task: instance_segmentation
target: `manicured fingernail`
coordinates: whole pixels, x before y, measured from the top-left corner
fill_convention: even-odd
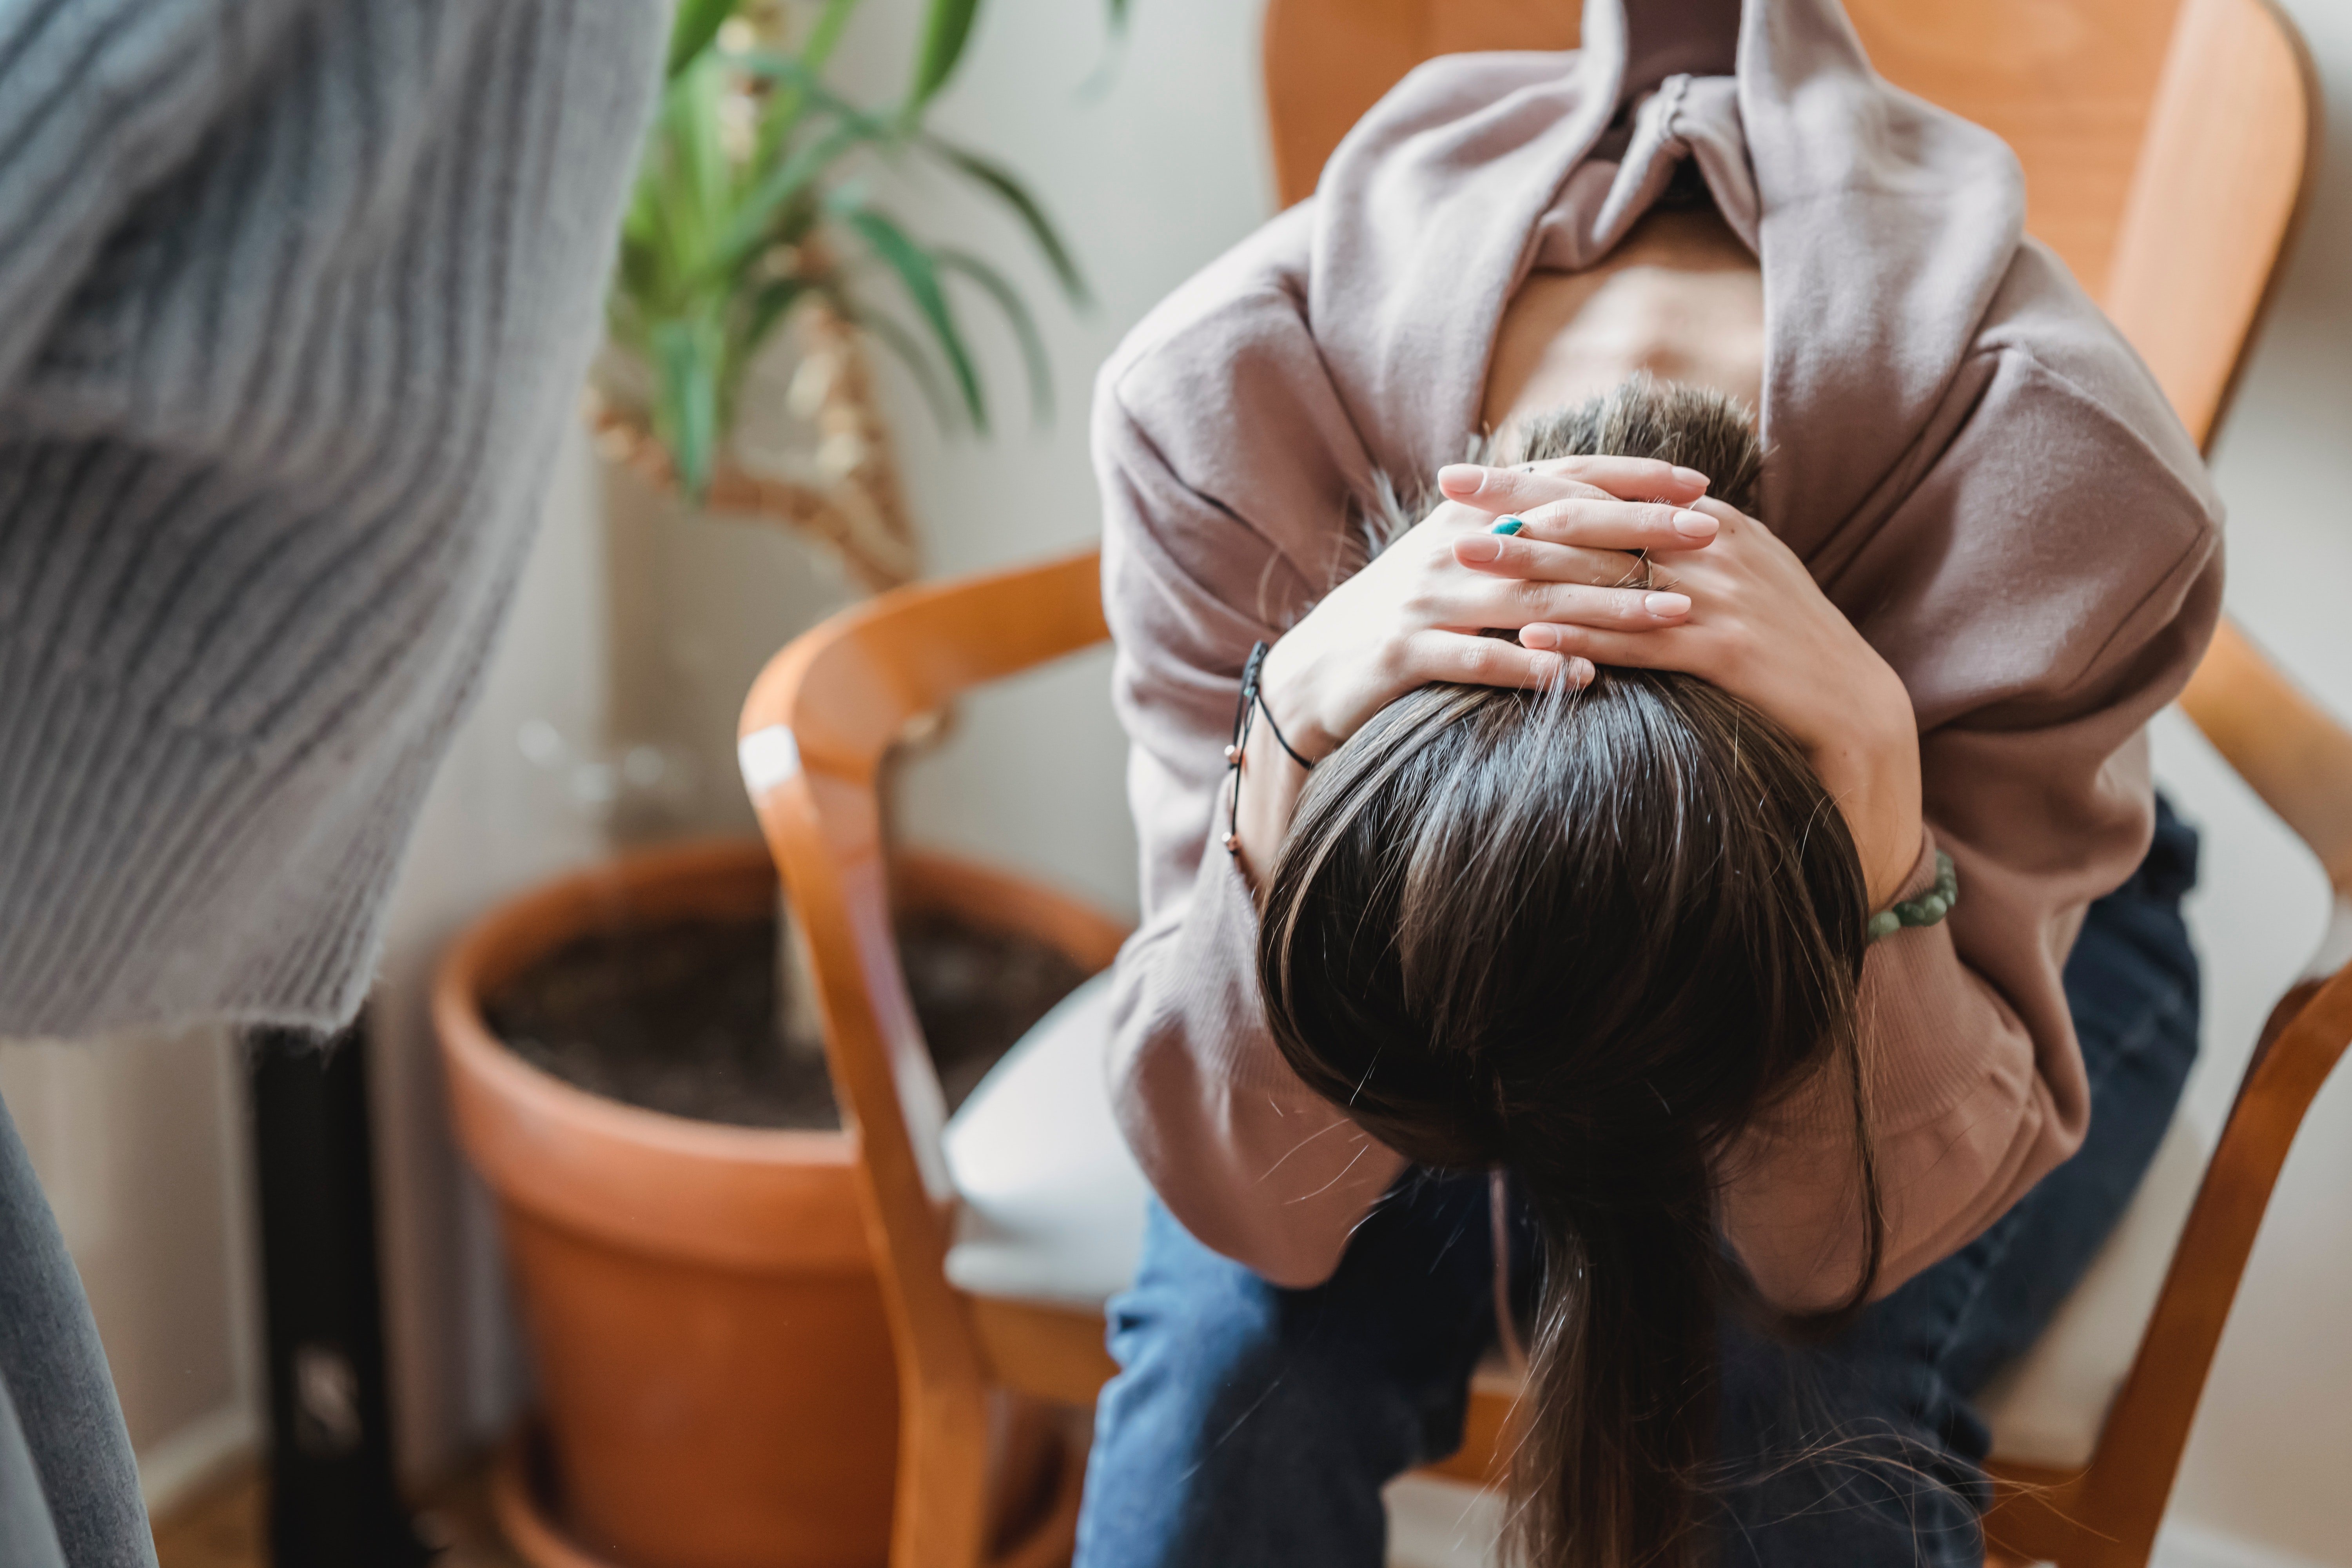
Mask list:
[[[1468,563],[1489,563],[1498,560],[1504,552],[1504,547],[1500,540],[1488,536],[1468,536],[1457,542],[1456,550],[1459,558]]]
[[[1484,469],[1476,464],[1452,464],[1442,467],[1437,473],[1440,489],[1450,494],[1475,495],[1483,484]]]
[[[1693,510],[1677,510],[1673,515],[1673,522],[1676,531],[1684,537],[1694,539],[1711,539],[1718,531],[1719,525],[1717,520],[1707,514]]]
[[[1671,592],[1654,592],[1645,595],[1643,601],[1644,608],[1654,616],[1664,618],[1677,617],[1686,615],[1692,607],[1692,601],[1686,595]]]
[[[1500,535],[1514,535],[1519,533],[1525,526],[1524,519],[1515,515],[1503,517],[1492,526],[1490,532]]]
[[[1559,641],[1557,628],[1546,625],[1537,624],[1521,627],[1520,637],[1523,646],[1532,649],[1544,650],[1555,648]]]
[[[1677,466],[1673,470],[1674,476],[1678,482],[1685,486],[1695,486],[1704,489],[1709,482],[1706,476],[1693,469]]]

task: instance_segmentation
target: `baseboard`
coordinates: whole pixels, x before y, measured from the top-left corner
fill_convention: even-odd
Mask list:
[[[1391,1518],[1391,1568],[1487,1568],[1494,1561],[1491,1545],[1501,1522],[1499,1500],[1457,1483],[1415,1476],[1394,1482],[1388,1490]],[[2175,1523],[2166,1526],[2158,1539],[2148,1568],[2335,1568],[2326,1564],[2199,1526]]]
[[[2176,1523],[2167,1525],[2159,1534],[2149,1568],[2330,1568],[2326,1564],[2199,1526]]]
[[[198,1418],[137,1456],[142,1494],[151,1517],[162,1515],[221,1477],[257,1450],[260,1438],[260,1426],[254,1413],[239,1405],[226,1405]]]

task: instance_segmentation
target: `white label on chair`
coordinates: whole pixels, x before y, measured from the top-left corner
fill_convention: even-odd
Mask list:
[[[747,791],[755,798],[794,777],[801,770],[801,759],[793,732],[782,725],[772,725],[740,739],[738,747],[739,765]]]

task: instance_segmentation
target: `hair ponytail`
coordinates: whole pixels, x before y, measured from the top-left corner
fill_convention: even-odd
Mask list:
[[[1539,1290],[1512,1469],[1509,1556],[1526,1564],[1639,1568],[1686,1561],[1701,1531],[1702,1473],[1711,1457],[1717,1395],[1715,1304],[1720,1292],[1721,1255],[1707,1225],[1708,1181],[1702,1161],[1681,1172],[1658,1172],[1653,1203],[1632,1208],[1583,1204],[1571,1190],[1549,1190],[1538,1163],[1515,1166],[1532,1208],[1541,1244]]]

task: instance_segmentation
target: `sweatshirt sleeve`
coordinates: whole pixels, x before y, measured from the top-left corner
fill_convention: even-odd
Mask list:
[[[1254,641],[1276,637],[1309,603],[1309,577],[1264,529],[1213,495],[1248,492],[1253,514],[1298,520],[1338,504],[1317,480],[1316,411],[1296,395],[1261,397],[1257,435],[1291,437],[1292,463],[1252,466],[1276,489],[1222,480],[1252,424],[1198,416],[1236,384],[1280,379],[1280,363],[1231,363],[1213,355],[1205,387],[1186,374],[1181,351],[1158,355],[1147,373],[1124,374],[1115,360],[1097,392],[1093,437],[1105,508],[1104,604],[1117,649],[1114,701],[1131,742],[1128,785],[1142,857],[1142,921],[1117,961],[1110,1074],[1120,1127],[1163,1203],[1194,1237],[1282,1286],[1310,1286],[1335,1268],[1354,1226],[1402,1171],[1403,1162],[1300,1082],[1267,1033],[1255,978],[1256,914],[1253,892],[1221,842],[1224,760],[1241,669]],[[1286,333],[1255,333],[1256,354],[1281,358]],[[1205,428],[1221,443],[1196,453],[1170,450]],[[1154,439],[1150,416],[1181,411]],[[1179,478],[1179,457],[1197,479]]]
[[[1864,1086],[1886,1226],[1879,1296],[1969,1242],[2081,1144],[2090,1115],[2088,1087],[2062,976],[2089,903],[2125,882],[2148,847],[2154,816],[2145,723],[2184,686],[2219,617],[2221,572],[2218,510],[2193,449],[2132,366],[2053,365],[2015,347],[1979,354],[1951,395],[1969,414],[1871,541],[1827,580],[1832,595],[1906,679],[1918,714],[1927,834],[1906,898],[1930,883],[1937,847],[1956,863],[1959,901],[1941,924],[1896,931],[1870,948],[1861,991]],[[1789,1310],[1820,1310],[1845,1299],[1858,1277],[1864,1244],[1850,1089],[1824,1074],[1754,1128],[1726,1167],[1725,1228],[1766,1298]]]

